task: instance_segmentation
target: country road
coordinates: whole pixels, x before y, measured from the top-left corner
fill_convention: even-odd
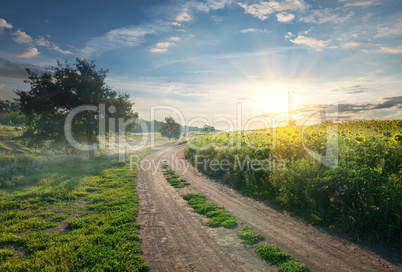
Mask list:
[[[277,271],[276,266],[271,266],[258,257],[254,251],[255,246],[244,246],[237,235],[242,226],[248,225],[265,237],[265,242],[279,246],[283,251],[287,252],[308,266],[311,271],[326,271],[330,272],[351,271],[402,271],[402,267],[389,261],[377,254],[356,244],[318,228],[305,224],[292,217],[277,211],[265,203],[246,197],[222,184],[213,181],[200,173],[183,159],[184,144],[162,150],[145,157],[138,173],[137,187],[139,198],[139,214],[138,221],[141,227],[140,234],[144,258],[151,267],[152,271]],[[206,226],[207,218],[194,212],[181,195],[189,192],[205,194],[208,201],[222,206],[237,218],[239,225],[236,229],[212,228]],[[186,179],[191,185],[177,189],[166,182],[161,170],[161,163],[167,163],[182,178]]]

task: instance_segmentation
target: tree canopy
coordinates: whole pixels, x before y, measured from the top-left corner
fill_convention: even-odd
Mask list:
[[[47,142],[52,147],[63,147],[71,151],[71,147],[67,142],[64,128],[66,118],[71,111],[79,106],[88,105],[99,107],[104,104],[106,109],[113,105],[113,110],[107,110],[101,114],[97,111],[89,110],[82,110],[75,115],[71,123],[71,130],[74,140],[80,143],[91,145],[99,142],[99,130],[100,118],[104,118],[107,128],[111,118],[135,118],[139,115],[132,111],[132,104],[128,99],[128,94],[119,94],[106,85],[105,81],[108,71],[103,69],[97,70],[94,61],[89,61],[77,58],[73,65],[57,62],[57,66],[53,66],[39,74],[27,69],[29,79],[24,81],[30,85],[30,91],[16,91],[18,105],[21,111],[27,118],[27,129],[24,135],[28,140],[28,146],[42,146]],[[90,153],[90,157],[94,156],[93,149]]]
[[[159,127],[159,131],[163,137],[167,137],[170,140],[172,138],[180,139],[181,129],[181,125],[174,120],[171,116],[165,118],[165,122],[161,122]]]

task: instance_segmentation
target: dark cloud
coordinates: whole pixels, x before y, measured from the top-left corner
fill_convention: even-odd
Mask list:
[[[385,109],[402,109],[402,96],[396,96],[392,97],[388,97],[378,101],[379,102],[363,103],[338,103],[338,117],[331,116],[339,121],[353,120],[357,118],[360,119],[368,114],[373,111]],[[298,119],[302,120],[306,120],[314,116],[315,116],[318,121],[320,117],[319,112],[324,109],[328,109],[330,105],[310,104],[305,104],[300,106],[293,110],[293,114],[298,116]],[[327,118],[331,115],[326,111]]]
[[[368,88],[361,85],[354,85],[356,86],[349,87],[346,92],[349,94],[354,94],[367,92],[368,90]]]
[[[368,91],[368,88],[364,86],[360,85],[354,85],[354,86],[331,90],[330,92],[337,93],[341,93],[354,94],[363,93]]]
[[[1,58],[0,59],[0,78],[6,78],[23,79],[27,79],[28,74],[27,73],[25,69],[27,68],[34,71],[40,70],[41,67],[33,64],[25,63],[13,63],[5,59]]]
[[[360,113],[373,110],[390,109],[395,109],[402,108],[402,96],[396,96],[394,97],[388,97],[381,100],[376,103],[370,102],[372,103],[339,103],[338,108],[339,113]],[[324,108],[328,107],[328,105],[312,104],[304,104],[293,110],[293,114],[312,114]]]
[[[398,96],[394,97],[391,97],[385,98],[383,102],[375,105],[373,109],[379,109],[396,108],[402,108],[402,96]]]
[[[376,103],[354,103],[356,104],[349,103],[343,104],[339,104],[339,111],[342,112],[361,112],[373,110],[388,109],[392,109],[402,108],[402,96],[397,96],[393,97],[388,97],[383,99],[383,100]]]

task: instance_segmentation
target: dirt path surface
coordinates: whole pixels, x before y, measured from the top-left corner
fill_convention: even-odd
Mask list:
[[[273,209],[264,203],[244,196],[222,184],[213,181],[201,174],[183,159],[184,145],[162,150],[146,157],[143,161],[138,173],[137,187],[139,198],[139,214],[138,221],[141,226],[140,234],[144,256],[153,271],[277,271],[276,266],[271,266],[260,259],[254,251],[255,246],[243,246],[237,235],[243,225],[250,226],[265,237],[265,242],[277,245],[284,251],[289,253],[309,267],[311,271],[326,271],[330,272],[351,271],[402,271],[402,267],[392,263],[373,252],[365,249],[358,245],[314,227],[304,224],[298,220]],[[205,194],[207,201],[215,203],[223,207],[236,217],[240,227],[235,229],[211,228],[205,225],[208,219],[193,212],[192,208],[182,199],[181,195],[189,192]],[[192,184],[184,188],[176,189],[166,182],[161,170],[161,163],[167,163],[181,178],[185,179]]]

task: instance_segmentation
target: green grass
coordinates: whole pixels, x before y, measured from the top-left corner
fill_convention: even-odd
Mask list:
[[[130,172],[129,166],[112,160],[106,156],[89,161],[77,160],[50,163],[44,166],[42,171],[34,174],[37,181],[25,186],[0,191],[1,206],[0,215],[0,245],[5,248],[20,245],[24,254],[14,258],[11,249],[0,251],[0,271],[18,271],[68,270],[77,271],[85,270],[112,271],[140,271],[148,269],[140,254],[140,244],[137,232],[139,225],[135,222],[138,211],[138,201],[135,186],[135,172]],[[53,178],[48,178],[49,173],[56,173]]]
[[[187,180],[183,179],[179,179],[179,176],[175,174],[168,164],[162,164],[163,174],[165,177],[168,183],[174,187],[175,188],[183,188],[188,185],[190,185],[191,184],[185,181]]]
[[[101,152],[97,152],[98,157],[93,160],[84,159],[81,153],[77,156],[68,156],[57,152],[53,153],[45,150],[32,150],[24,147],[23,142],[17,139],[21,132],[14,129],[0,127],[0,271],[144,271],[149,268],[141,256],[136,217],[138,213],[138,199],[135,185],[136,165],[131,172],[129,165],[117,161],[114,156]],[[142,158],[154,151],[148,145],[134,154]],[[172,141],[164,141],[160,138],[155,145],[161,147],[171,145]],[[1,147],[18,146],[19,154]],[[132,140],[140,139],[140,135],[134,135]]]
[[[229,213],[219,206],[211,203],[206,202],[204,195],[195,193],[191,193],[181,196],[188,201],[189,205],[193,208],[196,213],[202,214],[206,216],[211,219],[207,223],[208,226],[213,227],[217,227],[234,228],[238,226],[236,219]]]
[[[278,266],[278,272],[305,272],[309,271],[305,265],[300,263],[288,254],[280,250],[280,248],[274,245],[268,244],[264,244],[257,247],[256,250],[257,255],[258,255],[266,261]]]
[[[255,231],[251,228],[247,226],[246,225],[243,229],[238,235],[244,244],[255,244],[265,239],[264,238],[261,234],[260,234]]]

